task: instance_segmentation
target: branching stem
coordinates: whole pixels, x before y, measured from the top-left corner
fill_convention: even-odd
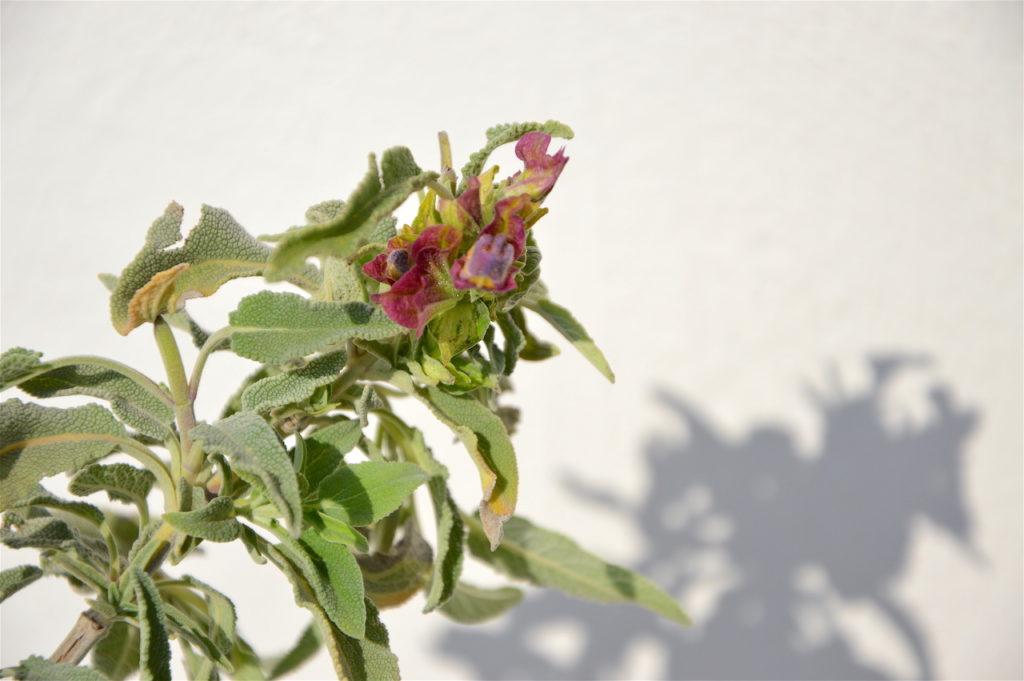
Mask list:
[[[107,632],[110,622],[99,613],[91,608],[81,613],[75,624],[67,636],[50,657],[52,662],[76,665],[80,663],[92,648]]]

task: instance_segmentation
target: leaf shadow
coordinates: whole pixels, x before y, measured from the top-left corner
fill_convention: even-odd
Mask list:
[[[648,489],[637,504],[571,477],[566,485],[577,498],[622,516],[643,538],[644,551],[632,568],[653,579],[687,604],[703,602],[693,627],[684,631],[639,608],[588,604],[551,591],[537,592],[495,626],[481,629],[451,625],[438,640],[438,651],[467,666],[475,679],[589,679],[622,677],[637,646],[655,646],[662,679],[886,679],[892,670],[862,657],[836,617],[835,602],[868,604],[897,636],[919,679],[935,677],[928,639],[914,612],[895,597],[890,589],[907,565],[914,526],[923,518],[956,540],[974,558],[972,518],[963,493],[965,442],[980,421],[977,411],[957,405],[951,388],[939,382],[926,395],[931,418],[924,424],[894,426],[884,418],[883,398],[895,379],[928,363],[919,356],[898,353],[868,357],[870,386],[855,393],[809,394],[822,423],[821,447],[810,457],[798,453],[793,433],[785,424],[759,424],[738,440],[727,438],[691,401],[660,391],[657,400],[674,414],[686,433],[681,437],[653,437],[643,452],[649,474]],[[536,643],[555,625],[576,632],[580,644],[574,656],[551,655]]]

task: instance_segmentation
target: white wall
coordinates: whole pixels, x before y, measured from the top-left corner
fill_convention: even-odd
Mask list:
[[[384,615],[408,679],[537,675],[553,640],[553,676],[917,676],[926,658],[933,673],[946,678],[1021,678],[1022,513],[1021,4],[243,4],[3,3],[2,20],[2,346],[118,356],[154,375],[161,370],[151,340],[143,329],[121,339],[108,324],[106,299],[94,273],[120,270],[140,245],[147,225],[172,197],[185,205],[191,221],[202,202],[227,208],[255,234],[278,231],[300,220],[305,206],[330,197],[342,197],[356,184],[366,154],[394,144],[410,145],[422,164],[434,164],[436,131],[445,128],[459,157],[480,145],[485,127],[508,120],[558,118],[574,125],[571,160],[538,228],[546,280],[557,299],[574,309],[610,357],[620,380],[609,387],[571,349],[547,365],[525,367],[516,400],[526,408],[518,440],[523,485],[521,512],[574,535],[599,554],[656,570],[698,616],[699,626],[684,636],[638,619],[645,633],[622,654],[573,661],[572,651],[613,618],[634,621],[631,611],[580,610],[511,620],[485,630],[500,637],[488,671],[440,650],[467,642],[479,652],[496,639],[467,639],[417,604]],[[282,650],[306,623],[283,580],[237,551],[213,546],[195,571],[235,596],[244,632],[261,651]],[[653,483],[669,484],[658,502],[708,504],[733,539],[692,553],[650,543],[662,530],[582,499],[565,486],[569,474],[638,503]],[[24,591],[3,604],[1,663],[52,650],[82,606],[55,580]],[[220,355],[213,360],[199,407],[208,419],[248,366]],[[931,363],[905,372],[873,393],[871,361],[884,353],[927,354]],[[463,503],[474,501],[474,473],[439,429],[433,441],[455,470],[454,483]],[[742,483],[769,475],[792,519],[749,504]],[[218,326],[251,282],[228,285],[217,300],[189,303],[209,326]],[[708,433],[684,428],[658,390],[702,413]],[[711,582],[736,574],[732,592],[744,617],[728,615]],[[675,476],[652,475],[647,453],[660,448],[678,459]],[[797,601],[778,581],[800,574],[819,596]],[[323,678],[331,673],[323,655],[300,678]],[[711,581],[684,576],[684,570],[710,564]],[[829,408],[808,398],[808,386],[832,396]],[[952,403],[947,414],[928,396],[938,388]],[[3,551],[3,567],[35,559]],[[847,402],[828,387],[835,369]]]

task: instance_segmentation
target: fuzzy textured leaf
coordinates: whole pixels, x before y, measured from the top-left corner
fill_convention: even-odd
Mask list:
[[[305,441],[306,453],[301,466],[301,472],[314,493],[321,481],[334,472],[343,461],[343,457],[354,448],[362,437],[360,422],[347,420],[335,423],[316,431]]]
[[[466,529],[460,511],[447,486],[448,471],[445,466],[436,460],[424,441],[422,433],[417,430],[412,436],[411,449],[416,452],[416,460],[430,476],[428,485],[436,519],[436,549],[430,581],[423,612],[428,613],[449,600],[454,594],[462,569]]]
[[[6,389],[12,385],[15,380],[37,369],[41,364],[42,353],[19,347],[14,347],[0,354],[0,390]]]
[[[500,418],[484,405],[471,397],[453,395],[433,386],[418,389],[407,375],[397,372],[390,380],[393,384],[424,401],[438,419],[447,425],[461,441],[477,467],[483,493],[480,505],[481,520],[492,547],[496,547],[501,541],[503,522],[514,513],[518,492],[518,473],[515,453],[507,431]]]
[[[155,477],[149,470],[136,467],[126,463],[116,463],[112,464],[92,464],[79,471],[71,480],[68,487],[69,492],[77,496],[87,496],[98,491],[105,491],[111,500],[137,504],[145,501],[155,481]]]
[[[231,337],[232,350],[241,356],[269,364],[279,364],[317,352],[335,348],[349,339],[381,340],[407,331],[391,321],[379,307],[362,303],[341,303],[313,301],[296,294],[265,291],[244,298],[229,318],[233,331]]]
[[[429,477],[415,464],[398,462],[370,461],[352,465],[343,465],[319,484],[319,496],[325,509],[330,509],[331,514],[353,526],[367,526],[395,511],[410,494]]]
[[[92,664],[103,676],[111,681],[123,681],[137,671],[139,667],[139,629],[126,622],[114,622],[109,629],[107,634],[97,643],[93,650],[91,658]]]
[[[363,279],[356,264],[340,258],[326,257],[323,263],[323,285],[319,297],[323,300],[345,303],[354,302],[367,303],[369,299],[363,283]]]
[[[460,581],[457,585],[451,598],[440,607],[440,612],[455,622],[468,625],[478,624],[499,616],[519,603],[523,597],[523,591],[514,587],[505,587],[493,589],[479,587]]]
[[[412,525],[408,525],[403,538],[386,554],[376,553],[356,558],[363,573],[364,586],[367,597],[379,608],[397,607],[405,602],[423,588],[430,578],[433,556],[431,548],[422,538]]]
[[[185,512],[169,512],[164,514],[164,519],[176,529],[188,535],[215,542],[225,543],[237,539],[242,528],[235,519],[234,509],[232,499],[225,497],[219,497],[197,510]]]
[[[549,323],[563,336],[601,373],[611,382],[615,382],[615,376],[603,354],[590,337],[583,326],[577,321],[567,309],[556,304],[549,300],[543,299],[538,301],[525,303],[527,307],[541,316]]]
[[[364,637],[366,615],[362,577],[354,556],[347,550],[323,540],[313,530],[307,530],[299,540],[282,537],[278,549],[296,567],[310,587],[317,602],[335,627],[349,636],[360,638]]]
[[[61,663],[55,663],[38,656],[31,656],[25,660],[17,667],[13,669],[15,679],[19,681],[108,681],[105,677],[95,670],[85,667]]]
[[[14,526],[6,523],[0,531],[0,542],[13,549],[30,548],[46,549],[51,548],[63,549],[75,546],[78,542],[76,535],[64,521],[50,516],[28,518]]]
[[[135,567],[132,571],[132,586],[138,610],[138,619],[140,634],[140,676],[143,681],[171,681],[170,665],[171,656],[168,638],[167,620],[159,593],[150,576],[142,569]]]
[[[480,523],[475,519],[470,520],[469,548],[476,557],[508,576],[528,581],[539,586],[554,588],[579,598],[606,603],[635,603],[677,623],[687,625],[689,620],[677,602],[646,578],[632,571],[606,562],[586,551],[565,535],[541,528],[520,517],[513,517],[506,522],[504,540],[497,550],[490,551]]]
[[[214,425],[200,424],[191,430],[193,440],[202,441],[206,451],[224,456],[231,464],[232,470],[246,481],[261,488],[283,515],[289,528],[296,537],[301,532],[302,514],[298,482],[288,454],[272,427],[255,413],[243,411],[221,420]]]
[[[44,574],[41,569],[32,565],[24,565],[3,570],[0,574],[0,604],[5,600],[18,591],[35,581]]]
[[[378,170],[375,156],[370,154],[368,171],[359,185],[334,218],[327,222],[289,231],[284,236],[273,253],[266,275],[269,280],[276,281],[302,268],[307,258],[314,256],[346,257],[367,240],[369,234],[410,196],[439,176],[433,172],[422,172],[410,175],[416,167],[407,149],[396,148],[385,151],[382,157],[385,173],[383,185]]]
[[[39,361],[41,354],[15,347],[0,356],[1,390],[16,385],[27,394],[37,398],[46,398],[76,395],[85,395],[102,399],[110,403],[114,413],[126,423],[145,435],[162,440],[170,434],[174,416],[172,408],[148,390],[126,376],[98,364],[81,363],[54,367]]]
[[[311,397],[317,388],[332,383],[347,363],[347,355],[344,350],[316,357],[302,368],[262,379],[248,386],[242,394],[241,402],[242,410],[260,412],[265,412],[280,406],[301,402]]]
[[[36,484],[44,478],[63,472],[75,471],[113,452],[118,446],[117,439],[126,436],[125,429],[108,410],[93,404],[68,409],[50,408],[11,399],[0,404],[0,511],[33,492]]]
[[[83,502],[62,499],[51,494],[42,487],[37,485],[34,491],[29,495],[17,501],[11,508],[36,507],[54,510],[79,518],[94,526],[99,527],[104,522],[105,517],[102,511],[93,505]]]
[[[268,677],[271,681],[282,677],[298,669],[318,653],[320,649],[320,641],[315,624],[312,623],[305,628],[296,642],[286,653],[279,658],[271,661]]]
[[[177,311],[187,298],[212,295],[222,284],[234,278],[257,275],[262,272],[270,255],[270,249],[247,233],[227,211],[203,205],[199,221],[179,248],[171,248],[181,237],[182,206],[172,202],[150,228],[143,248],[121,274],[110,300],[111,317],[115,330],[124,335],[143,323],[155,320],[160,314]]]

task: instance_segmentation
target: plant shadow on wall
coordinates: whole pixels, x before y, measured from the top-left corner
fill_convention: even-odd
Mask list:
[[[656,646],[663,678],[812,678],[887,679],[886,670],[859,659],[835,615],[839,603],[869,604],[885,619],[916,666],[916,677],[934,677],[926,636],[911,611],[892,596],[890,589],[907,564],[914,524],[923,517],[952,536],[973,556],[971,520],[961,489],[966,440],[978,423],[978,413],[958,406],[951,388],[937,384],[927,395],[931,416],[925,425],[892,427],[883,417],[882,398],[895,379],[927,361],[902,354],[870,357],[871,385],[861,393],[812,396],[823,423],[820,449],[812,458],[798,454],[791,432],[781,424],[757,427],[737,442],[728,441],[691,403],[662,393],[659,399],[683,421],[685,438],[653,441],[646,450],[650,486],[637,505],[570,479],[569,487],[584,501],[625,515],[645,539],[644,553],[634,568],[655,578],[673,594],[700,594],[709,607],[690,607],[697,623],[682,632],[637,609],[593,605],[551,593],[529,599],[494,629],[483,631],[452,627],[439,641],[441,651],[470,665],[476,678],[593,679],[619,675],[635,645]],[[555,660],[536,644],[552,628],[566,625],[582,637],[572,661]]]

